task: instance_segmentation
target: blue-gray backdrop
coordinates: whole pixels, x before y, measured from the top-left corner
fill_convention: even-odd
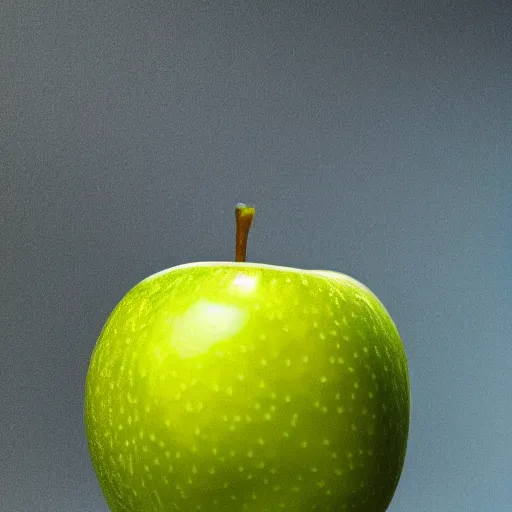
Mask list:
[[[508,0],[462,1],[208,1],[188,0],[112,1],[2,0],[0,7],[0,506],[1,512],[103,512],[107,510],[89,461],[82,416],[84,381],[91,351],[108,313],[132,285],[151,273],[187,261],[233,259],[233,205],[240,200],[257,205],[248,258],[253,261],[344,271],[366,283],[383,300],[400,330],[409,358],[413,403],[408,455],[391,511],[509,511],[512,501],[511,203],[512,199],[512,6]]]

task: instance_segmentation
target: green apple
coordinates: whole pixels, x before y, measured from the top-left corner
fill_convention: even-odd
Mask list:
[[[207,262],[179,265],[146,278],[127,293],[109,317],[94,348],[86,381],[85,408],[86,431],[93,465],[110,509],[115,512],[221,511],[225,512],[386,511],[400,477],[406,451],[410,409],[409,379],[405,351],[396,328],[386,309],[370,290],[354,279],[338,272],[306,270],[246,262],[237,249],[237,262]]]

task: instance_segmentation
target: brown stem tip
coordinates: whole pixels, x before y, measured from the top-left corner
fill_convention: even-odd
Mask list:
[[[236,229],[236,241],[235,262],[246,262],[246,252],[248,235],[255,212],[255,208],[246,205],[242,203],[238,203],[235,207]]]

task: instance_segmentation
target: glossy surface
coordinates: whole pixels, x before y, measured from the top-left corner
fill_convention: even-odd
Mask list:
[[[405,353],[396,328],[383,306],[368,289],[347,276],[333,272],[309,271],[245,263],[199,263],[171,268],[142,281],[123,298],[106,323],[92,356],[86,384],[85,420],[93,466],[112,512],[201,511],[361,511],[385,511],[392,497],[404,462],[409,422],[409,381]]]

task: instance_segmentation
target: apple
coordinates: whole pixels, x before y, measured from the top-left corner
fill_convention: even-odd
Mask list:
[[[347,275],[331,271],[306,270],[245,262],[245,247],[254,209],[237,204],[237,246],[235,262],[201,262],[176,266],[148,277],[131,289],[111,313],[93,350],[85,388],[85,425],[92,462],[107,503],[113,512],[221,511],[225,512],[386,511],[396,488],[405,459],[410,413],[410,391],[406,355],[398,331],[384,306],[368,288]]]

